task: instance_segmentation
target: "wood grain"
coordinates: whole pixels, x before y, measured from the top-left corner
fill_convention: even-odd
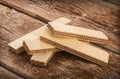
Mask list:
[[[60,78],[67,79],[77,79],[81,78],[88,79],[120,79],[120,74],[119,76],[120,70],[120,56],[111,52],[107,50],[110,54],[110,61],[108,66],[106,67],[102,67],[94,64],[76,56],[70,54],[63,51],[55,54],[52,60],[48,65],[50,65],[46,68],[37,67],[32,65],[31,65],[29,61],[31,56],[26,55],[24,51],[23,53],[17,55],[10,51],[8,46],[7,44],[12,41],[36,29],[41,27],[44,23],[40,21],[34,19],[12,9],[9,9],[4,6],[2,8],[0,5],[0,24],[1,28],[0,29],[0,42],[1,46],[0,51],[0,64],[5,67],[27,79],[36,79],[34,78],[41,79],[54,79],[52,78],[58,79],[62,79]],[[28,7],[30,7],[26,5],[31,5],[34,10],[41,10],[37,8],[41,8],[53,14],[55,13],[56,14],[60,16],[64,16],[70,18],[68,19],[72,19],[72,23],[71,24],[75,26],[80,26],[80,27],[84,26],[86,28],[98,30],[103,31],[110,39],[109,43],[103,46],[115,48],[115,50],[120,48],[119,47],[119,39],[116,34],[118,31],[113,30],[109,30],[112,28],[116,30],[118,26],[113,27],[115,26],[113,25],[119,25],[119,16],[116,14],[119,14],[119,6],[106,2],[102,0],[78,0],[63,0],[59,0],[61,1],[55,0],[15,0],[14,1],[14,2],[18,1],[23,1],[24,4]],[[91,16],[94,16],[94,20],[96,17],[94,15],[103,17],[104,19],[100,18],[96,18],[101,24],[100,24],[96,22],[85,18],[80,15],[76,15],[76,13],[81,13],[81,12],[80,8],[77,8],[73,5],[74,4],[76,5],[76,4],[88,11],[87,13],[92,12]],[[45,15],[44,11],[40,11],[42,17],[46,17],[43,21],[47,23],[46,20],[49,16],[50,17],[54,18],[48,14],[49,15]],[[63,12],[55,9],[59,5],[63,6],[62,10],[67,12]],[[65,5],[64,1],[68,2],[69,3],[74,3],[73,4]],[[100,25],[104,23],[103,22],[109,26]],[[96,13],[96,10],[100,12]],[[25,13],[24,9],[22,12]],[[9,1],[8,0],[6,0],[3,1]],[[10,1],[13,2],[12,0],[9,0]],[[14,3],[16,4],[20,2]],[[103,13],[107,12],[107,14]],[[37,18],[40,16],[36,16]],[[53,16],[57,18],[59,17]],[[113,19],[108,19],[111,18]]]
[[[14,8],[19,11],[27,14],[33,17],[37,18],[46,23],[49,21],[52,21],[62,16],[65,16],[69,18],[73,19],[73,23],[70,23],[77,26],[84,27],[92,29],[99,30],[105,33],[110,39],[110,40],[106,45],[102,45],[102,47],[107,49],[110,50],[114,51],[115,50],[115,52],[118,51],[117,53],[119,53],[120,50],[119,49],[120,42],[118,41],[119,37],[119,18],[119,14],[118,16],[120,9],[119,11],[119,6],[111,4],[106,1],[102,1],[92,0],[84,1],[80,0],[80,1],[75,0],[74,3],[72,0],[68,0],[64,1],[65,0],[59,1],[44,1],[34,0],[36,1],[30,0],[24,0],[26,1],[20,0],[22,1],[16,0],[1,0],[0,2],[3,4],[11,7]],[[115,2],[117,1],[112,1]],[[49,4],[46,3],[48,2]],[[53,6],[50,5],[52,4]],[[50,6],[52,7],[47,7]],[[88,16],[83,16],[86,15]],[[112,49],[110,49],[111,47]],[[112,50],[113,48],[114,50]],[[66,5],[63,5],[64,4]],[[60,11],[57,11],[58,10]],[[61,12],[62,11],[64,12]],[[110,18],[112,19],[109,19]]]
[[[0,79],[25,79],[15,74],[4,68],[0,66]]]
[[[8,1],[4,0],[0,0],[1,3],[6,5],[9,6],[15,7],[15,9],[17,9],[19,11],[27,14],[37,18],[38,19],[39,19],[45,22],[46,24],[49,20],[50,21],[57,19],[59,17],[61,17],[57,14],[52,14],[52,13],[47,11],[43,9],[38,7],[38,9],[34,7],[30,4],[26,4],[28,5],[25,4],[31,2],[28,0],[25,1],[23,0],[18,1],[20,0],[6,0]],[[45,15],[51,15],[49,17]],[[19,7],[18,8],[18,6],[19,6]],[[29,6],[29,7],[28,8],[28,6]],[[36,11],[36,9],[37,9],[37,10]],[[42,11],[42,12],[41,13],[41,11]],[[39,17],[38,18],[38,16],[39,16]],[[55,16],[55,17],[54,18],[54,16]],[[56,16],[57,16],[57,17],[56,18]],[[48,19],[45,19],[46,18]]]

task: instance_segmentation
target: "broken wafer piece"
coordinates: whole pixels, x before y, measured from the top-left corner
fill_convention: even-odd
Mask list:
[[[13,41],[8,44],[10,47],[11,49],[12,47],[12,49],[15,53],[19,53],[23,51],[24,51],[23,45],[23,41],[27,39],[35,38],[39,38],[42,33],[41,29],[42,31],[42,28],[44,28],[44,26],[40,28],[39,28],[21,37]],[[60,18],[59,18],[52,22],[59,22],[65,24],[69,23],[70,22],[72,21],[66,18],[62,17]],[[46,24],[45,26],[47,26]]]
[[[38,66],[47,66],[48,63],[53,56],[55,52],[56,51],[47,51],[43,53],[39,53],[33,54],[33,55],[30,60],[31,63]]]
[[[72,37],[70,38],[65,38],[54,36],[52,34],[48,28],[44,28],[44,32],[45,32],[43,36],[42,34],[40,39],[55,46],[59,49],[64,50],[75,55],[85,59],[92,62],[97,63],[97,64],[105,66],[108,62],[109,58],[109,53],[108,53],[105,51],[89,44],[83,42],[78,40],[77,39]]]
[[[36,39],[30,39],[24,40],[23,45],[25,49],[26,50],[28,55],[32,55],[36,53],[43,53],[47,51],[53,51],[57,50],[55,51],[59,50],[54,46],[50,44],[46,43],[42,41],[38,38]]]
[[[57,23],[53,22],[49,22],[48,25],[48,27],[52,33],[57,34],[55,35],[69,36],[78,38],[82,40],[87,40],[98,43],[104,43],[108,42],[108,38],[103,32],[95,30],[91,30],[91,29],[84,28],[73,26],[63,24],[59,23],[55,22]]]

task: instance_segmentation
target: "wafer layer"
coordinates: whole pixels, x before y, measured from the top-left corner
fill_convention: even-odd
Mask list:
[[[31,63],[38,66],[47,66],[48,64],[48,63],[53,56],[55,52],[56,51],[47,51],[43,53],[39,53],[33,54],[33,55],[30,60]]]
[[[54,36],[52,34],[47,27],[46,29],[45,27],[44,32],[45,32],[43,36],[42,34],[40,39],[55,46],[60,49],[64,50],[78,56],[90,61],[101,65],[106,65],[108,62],[109,58],[109,54],[105,51],[103,50],[88,44],[80,41],[75,38],[65,38]]]
[[[108,40],[108,38],[103,32],[95,30],[88,29],[74,26],[67,25],[59,23],[55,22],[57,23],[53,22],[49,22],[48,24],[48,28],[50,29],[52,33],[57,34],[63,36],[69,36],[78,38],[84,40],[88,40],[94,42],[102,43],[106,43]]]
[[[41,30],[43,30],[41,29],[45,27],[41,27],[42,28],[39,28],[21,37],[13,41],[8,44],[13,50],[14,52],[19,53],[23,51],[24,50],[23,45],[23,41],[28,39],[39,38],[42,33]],[[59,22],[65,24],[71,22],[70,20],[63,17],[59,18],[56,20],[52,22]],[[45,24],[45,26],[46,26],[46,25]]]
[[[28,55],[32,55],[36,53],[43,53],[47,51],[55,51],[56,50],[57,52],[57,48],[54,46],[50,44],[44,42],[39,39],[27,39],[26,41],[25,39],[23,45],[25,49],[26,50]]]

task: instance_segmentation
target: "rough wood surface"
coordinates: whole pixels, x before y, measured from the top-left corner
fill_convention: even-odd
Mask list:
[[[4,68],[0,66],[0,79],[25,79],[21,77],[20,77],[17,75]]]
[[[23,1],[25,0],[7,0],[9,1],[4,0],[0,0],[1,3],[12,7],[16,7],[14,8],[22,12],[37,18],[38,19],[42,20],[47,23],[48,21],[52,21],[54,18],[54,20],[58,18],[59,16],[60,18],[60,16],[54,13],[54,14],[41,8],[37,7],[37,6],[32,4],[29,0]],[[48,15],[50,16],[45,16]]]
[[[34,29],[38,28],[43,25],[43,23],[13,10],[5,7],[4,6],[0,6],[0,42],[1,46],[0,51],[0,64],[5,67],[6,67],[22,76],[26,78],[38,78],[45,79],[43,78],[54,79],[52,78],[58,79],[65,78],[63,79],[69,78],[73,78],[77,79],[81,78],[86,79],[94,79],[92,78],[99,79],[107,79],[105,78],[114,79],[119,79],[120,77],[120,56],[112,52],[108,51],[110,54],[110,62],[108,66],[109,67],[103,67],[93,64],[92,63],[85,60],[77,57],[66,52],[62,52],[56,53],[54,57],[50,63],[49,63],[47,68],[36,67],[36,66],[31,65],[29,61],[30,57],[26,54],[24,54],[25,52],[22,53],[17,55],[10,51],[8,45],[6,44],[29,32],[34,30]],[[53,16],[55,17],[58,15],[61,16],[65,16],[73,20],[71,24],[77,26],[83,26],[87,28],[100,30],[104,32],[110,39],[109,43],[106,45],[119,49],[120,42],[119,41],[119,29],[120,19],[119,14],[120,10],[119,9],[119,5],[116,5],[102,0],[74,0],[65,0],[65,2],[62,0],[11,0],[3,0],[6,1],[14,2],[15,4],[19,3],[20,4],[24,3],[25,4],[21,6],[27,5],[25,6],[32,8],[34,7],[34,11],[40,10],[41,8],[47,12],[49,12],[48,14],[44,14],[45,12],[41,10],[40,12],[42,17],[46,17],[43,20],[45,23],[47,18],[53,17],[49,15],[49,13],[56,14],[58,14]],[[87,14],[91,15],[92,19],[85,18],[86,14]],[[82,11],[84,10],[88,12],[86,12]],[[26,13],[24,11],[24,10],[22,12]],[[83,10],[81,8],[82,6]],[[29,5],[31,6],[26,6]],[[60,12],[63,11],[65,12]]]
[[[80,0],[81,1],[75,0],[76,1],[68,0],[63,0],[59,1],[51,0],[48,1],[44,0],[45,1],[41,0],[19,0],[21,1],[17,0],[0,0],[1,3],[14,8],[21,12],[25,13],[31,16],[39,19],[46,23],[49,21],[55,20],[55,19],[60,17],[61,16],[65,16],[70,18],[74,20],[71,24],[76,25],[82,27],[83,27],[100,30],[104,32],[110,39],[110,40],[107,45],[104,46],[100,45],[103,47],[113,51],[117,51],[118,54],[120,51],[119,47],[120,43],[118,40],[119,38],[120,33],[119,32],[119,14],[120,10],[118,5],[115,5],[110,3],[106,1],[98,0],[100,1],[94,0],[88,0],[84,1]],[[114,2],[118,2],[116,1],[111,1]],[[63,12],[60,12],[61,11]]]

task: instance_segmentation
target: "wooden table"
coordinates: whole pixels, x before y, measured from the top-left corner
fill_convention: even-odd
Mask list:
[[[106,1],[100,0],[58,0],[60,1],[52,0],[4,0],[0,0],[0,47],[0,64],[1,66],[0,71],[0,75],[1,79],[7,79],[8,77],[12,79],[18,78],[23,79],[21,78],[36,79],[62,79],[60,78],[67,79],[94,79],[92,78],[99,79],[120,79],[120,47],[119,49],[120,43],[120,37],[119,39],[120,33],[120,7],[119,0],[104,0]],[[71,25],[75,25],[78,26],[92,29],[96,29],[104,32],[109,38],[110,39],[108,44],[104,46],[103,45],[101,46],[105,48],[103,49],[110,53],[110,58],[109,63],[107,67],[103,67],[95,64],[83,59],[66,52],[56,52],[56,53],[48,65],[48,67],[44,68],[31,65],[29,61],[29,60],[31,56],[26,55],[26,52],[22,52],[21,54],[16,54],[9,49],[8,44],[10,42],[44,25],[49,21],[51,21],[57,18],[62,17],[60,16],[64,16],[72,20],[72,21]],[[111,49],[113,51],[111,51],[107,49]],[[4,74],[2,73],[7,72]]]

